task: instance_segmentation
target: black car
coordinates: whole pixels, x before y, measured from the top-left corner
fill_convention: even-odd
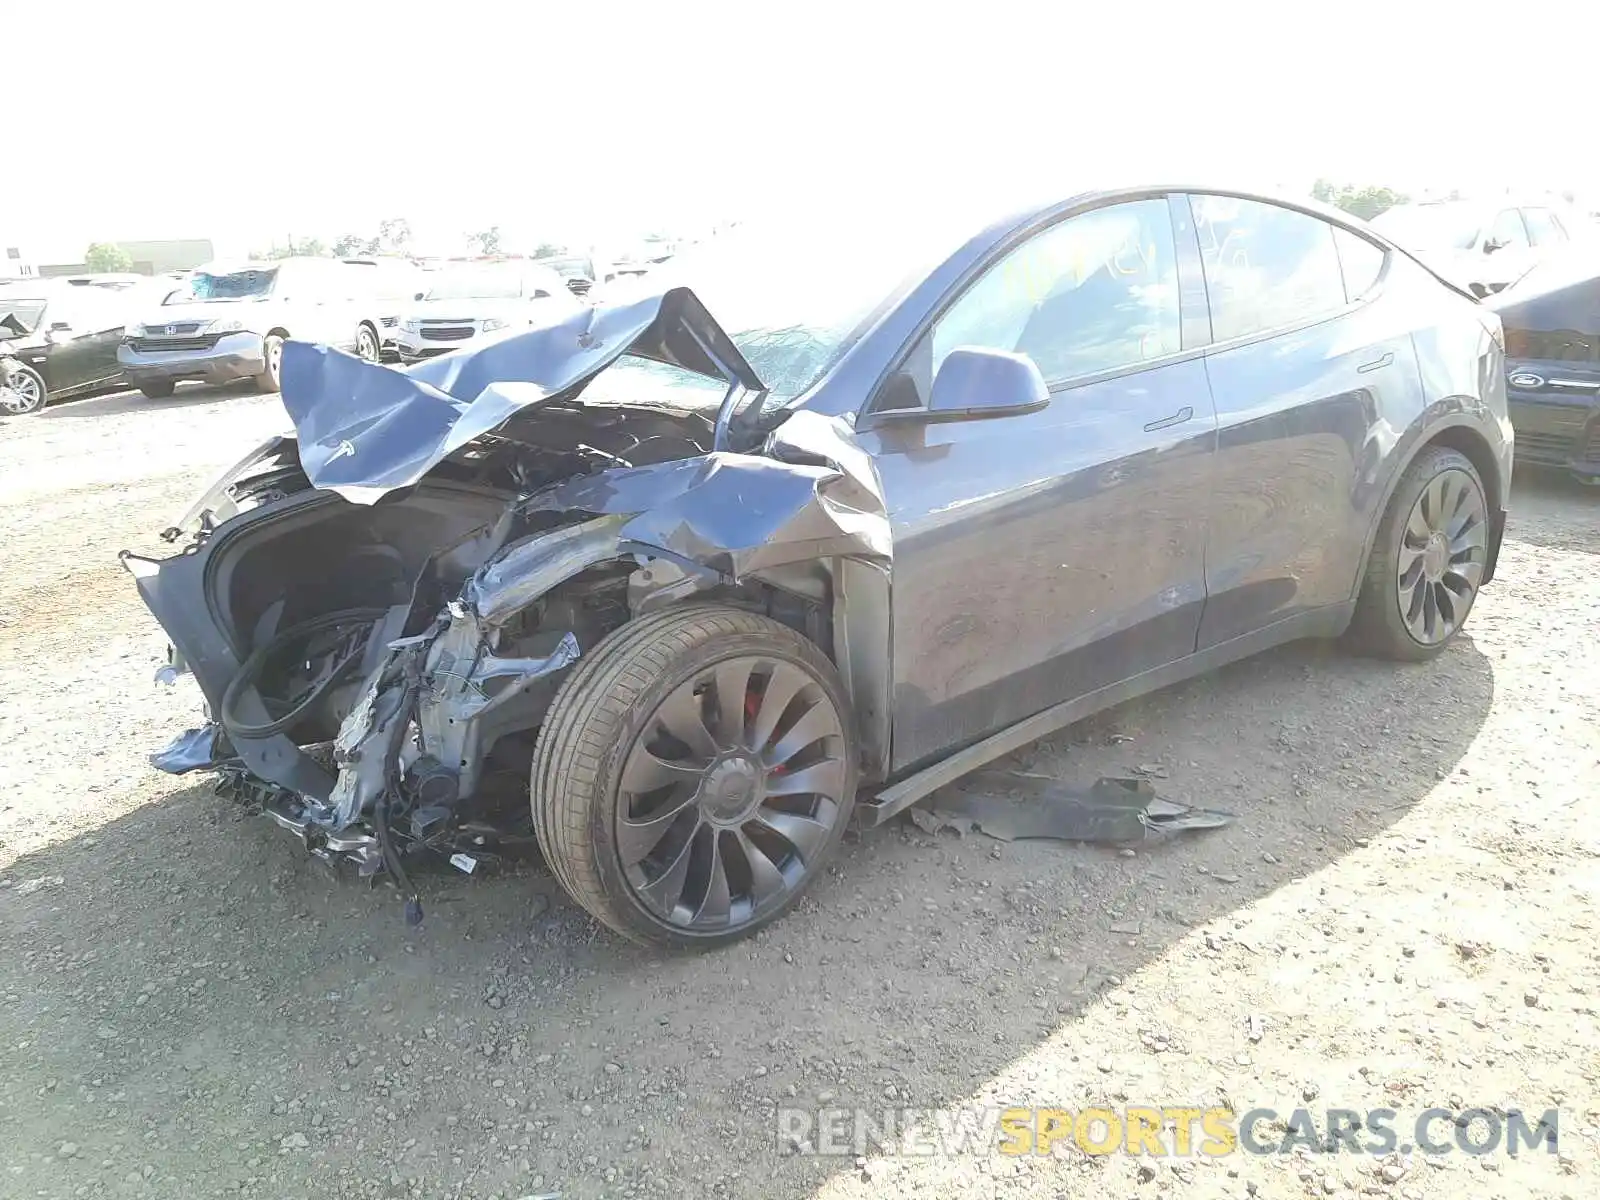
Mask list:
[[[10,356],[7,385],[0,388],[0,412],[19,414],[39,411],[50,401],[126,385],[116,356],[123,329],[143,293],[142,289],[79,284],[70,280],[29,280],[0,283],[0,355]]]
[[[607,926],[643,942],[705,946],[748,934],[787,910],[829,859],[851,818],[871,827],[975,767],[1110,705],[1296,638],[1346,635],[1358,650],[1425,661],[1452,643],[1496,567],[1512,463],[1500,323],[1491,312],[1340,212],[1247,193],[1148,187],[1093,193],[942,232],[923,214],[806,222],[766,239],[753,227],[709,241],[656,277],[685,286],[590,308],[399,371],[298,342],[284,347],[281,394],[296,431],[249,454],[168,536],[182,551],[164,560],[124,554],[143,598],[171,637],[174,669],[191,669],[215,717],[154,757],[166,771],[208,769],[323,856],[391,874],[408,894],[414,860],[436,854],[469,871],[506,838],[535,837],[563,887]]]
[[[1589,249],[1537,266],[1522,279],[1487,302],[1500,315],[1504,328],[1507,359],[1508,408],[1515,431],[1517,461],[1531,465],[1566,469],[1585,482],[1600,483],[1600,254]]]

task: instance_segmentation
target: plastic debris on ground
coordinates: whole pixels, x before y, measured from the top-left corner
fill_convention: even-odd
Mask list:
[[[963,835],[974,830],[1001,841],[1044,839],[1111,844],[1130,843],[1183,832],[1223,827],[1235,819],[1232,813],[1182,804],[1159,797],[1147,779],[1103,777],[1088,787],[1068,785],[1047,776],[1016,772],[982,771],[963,779],[960,792],[949,789],[908,810],[915,825],[931,834],[947,828]]]

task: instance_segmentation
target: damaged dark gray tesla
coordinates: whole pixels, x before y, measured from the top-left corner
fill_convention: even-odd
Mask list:
[[[875,225],[857,243],[719,238],[679,273],[691,285],[597,305],[561,321],[399,371],[298,342],[285,347],[281,394],[295,431],[249,454],[164,535],[183,549],[164,561],[124,554],[143,597],[172,640],[172,669],[193,671],[211,717],[154,758],[170,772],[206,769],[325,855],[391,874],[408,893],[412,860],[437,853],[469,868],[487,846],[532,837],[571,896],[613,929],[638,940],[698,946],[748,934],[786,910],[823,867],[851,819],[873,826],[980,764],[1106,706],[1294,638],[1342,635],[1393,658],[1431,658],[1454,638],[1496,564],[1511,456],[1499,320],[1371,232],[1332,211],[1243,193],[1141,188],[1088,194],[1020,213],[950,240]]]

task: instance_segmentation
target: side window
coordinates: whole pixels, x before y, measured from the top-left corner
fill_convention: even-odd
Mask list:
[[[1532,246],[1541,246],[1564,242],[1566,238],[1554,216],[1549,210],[1541,208],[1525,208],[1522,212]]]
[[[60,296],[50,299],[45,318],[45,327],[64,322],[75,336],[100,332],[114,327],[118,322],[112,317],[106,295],[101,289],[90,287],[65,289]]]
[[[991,267],[938,321],[931,332],[932,372],[955,347],[972,346],[1020,352],[1032,357],[1047,381],[1056,382],[1137,364],[1181,350],[1178,286],[1171,220],[1166,199],[1157,197],[1113,206],[1072,217],[1036,235]]]
[[[340,300],[352,300],[358,297],[364,273],[368,268],[329,260],[324,263],[317,263],[315,267],[317,298],[331,301]]]
[[[314,298],[308,294],[312,291],[300,269],[300,264],[293,262],[283,262],[277,267],[273,290],[276,298],[300,301]]]
[[[1489,231],[1488,238],[1500,244],[1501,248],[1525,248],[1529,244],[1520,214],[1514,209],[1507,209],[1499,213]]]
[[[1334,240],[1334,227],[1315,217],[1269,203],[1208,195],[1194,195],[1191,199],[1206,280],[1214,339],[1222,341],[1296,324],[1336,310],[1346,303],[1346,286]]]
[[[41,332],[48,330],[57,325],[65,325],[75,333],[83,333],[81,307],[78,302],[78,297],[70,290],[63,288],[59,293],[50,297],[44,311],[39,327]]]
[[[1353,302],[1371,290],[1376,283],[1385,263],[1386,255],[1382,249],[1363,238],[1345,229],[1334,227],[1334,240],[1342,272],[1346,299]]]

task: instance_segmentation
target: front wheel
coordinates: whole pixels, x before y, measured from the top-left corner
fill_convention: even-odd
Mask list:
[[[358,357],[367,362],[375,363],[380,361],[381,355],[381,346],[377,335],[370,325],[363,324],[358,327],[356,342],[356,349]]]
[[[693,605],[646,616],[611,633],[576,667],[557,693],[539,734],[532,772],[532,814],[541,848],[564,889],[597,919],[633,941],[676,947],[716,945],[745,937],[778,918],[796,902],[838,847],[853,807],[857,760],[848,707],[836,670],[814,645],[794,631],[765,617],[718,605]]]
[[[276,335],[268,335],[264,340],[265,371],[255,377],[256,391],[264,393],[274,393],[280,391],[280,376],[283,345],[284,339]]]
[[[1487,564],[1490,531],[1489,510],[1483,483],[1468,457],[1443,446],[1425,449],[1406,470],[1383,518],[1371,554],[1347,640],[1360,652],[1406,661],[1423,661],[1436,656],[1458,635],[1471,610]]]
[[[24,415],[39,412],[45,407],[49,395],[41,375],[31,368],[14,363],[9,369],[9,376],[6,383],[0,386],[0,410],[11,415]]]

